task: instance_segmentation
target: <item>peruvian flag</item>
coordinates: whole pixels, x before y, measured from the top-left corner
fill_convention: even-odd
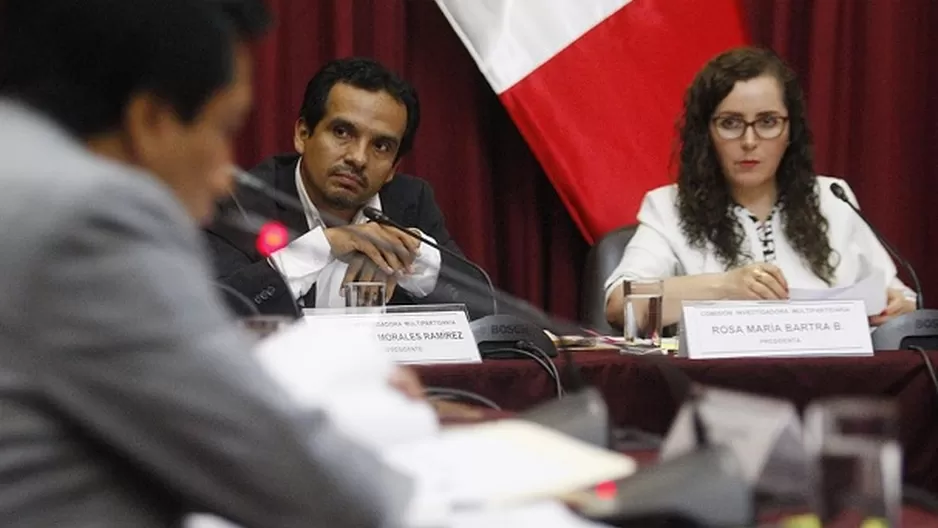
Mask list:
[[[747,42],[738,0],[436,0],[539,160],[585,237],[592,242],[615,228],[634,222],[644,192],[671,181],[669,167],[683,95],[696,72],[714,55]]]

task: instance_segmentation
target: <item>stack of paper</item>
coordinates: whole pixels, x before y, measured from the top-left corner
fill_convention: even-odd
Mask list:
[[[810,289],[806,288],[789,288],[790,300],[810,301],[815,300],[861,300],[865,303],[867,315],[875,315],[881,313],[885,308],[887,303],[885,275],[882,270],[873,267],[865,258],[860,258],[860,278],[853,284],[848,286],[833,288]]]

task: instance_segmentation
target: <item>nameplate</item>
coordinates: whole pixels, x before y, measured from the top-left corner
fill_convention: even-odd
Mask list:
[[[661,451],[661,460],[668,460],[695,449],[700,441],[695,432],[693,416],[696,407],[709,443],[726,445],[736,454],[748,483],[760,490],[780,495],[788,495],[802,491],[809,476],[806,451],[802,439],[802,427],[794,406],[789,402],[706,386],[697,397],[684,403],[673,423]]]
[[[692,359],[747,357],[812,357],[835,356],[871,356],[873,352],[865,306],[862,300],[843,301],[736,301],[684,302],[682,309],[680,354]]]
[[[346,313],[317,311],[304,311],[304,321],[317,327],[319,334],[332,340],[340,340],[342,336],[365,333],[374,345],[384,350],[395,363],[406,364],[479,363],[481,359],[465,311],[426,311],[394,312],[370,311],[366,309],[356,313],[350,310]]]

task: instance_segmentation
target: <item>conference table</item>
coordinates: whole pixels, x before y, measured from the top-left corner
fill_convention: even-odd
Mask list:
[[[763,358],[694,360],[670,357],[649,358],[622,354],[615,350],[572,351],[573,362],[584,381],[599,388],[609,407],[610,419],[614,427],[629,427],[664,435],[676,415],[683,392],[675,367],[699,384],[747,392],[791,401],[801,412],[810,402],[823,398],[843,396],[888,398],[897,402],[900,414],[900,440],[903,447],[905,481],[938,494],[938,391],[932,382],[921,355],[912,351],[877,352],[873,357],[813,358]],[[555,384],[546,371],[534,361],[519,359],[491,359],[478,364],[456,364],[421,366],[417,370],[425,386],[454,388],[473,392],[490,399],[507,411],[522,411],[556,396]],[[562,353],[554,360],[562,375],[568,366]],[[938,352],[927,352],[933,363],[938,364]]]

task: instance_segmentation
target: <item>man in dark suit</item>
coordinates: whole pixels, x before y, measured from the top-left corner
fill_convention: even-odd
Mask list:
[[[491,304],[483,278],[477,271],[393,227],[368,222],[362,210],[366,207],[378,209],[390,218],[453,251],[461,252],[450,236],[429,184],[418,178],[396,172],[403,156],[411,149],[420,118],[419,100],[414,89],[375,61],[361,58],[334,60],[321,69],[308,83],[299,117],[294,126],[294,145],[297,153],[272,157],[251,171],[256,176],[302,203],[304,211],[294,210],[248,189],[233,196],[233,205],[239,210],[279,221],[299,237],[266,257],[255,247],[256,236],[221,220],[206,229],[219,279],[254,302],[262,313],[296,313],[298,307],[325,307],[344,306],[342,286],[351,281],[384,281],[389,304],[465,303],[475,317],[486,314]],[[245,306],[236,302],[231,307],[243,314]]]

